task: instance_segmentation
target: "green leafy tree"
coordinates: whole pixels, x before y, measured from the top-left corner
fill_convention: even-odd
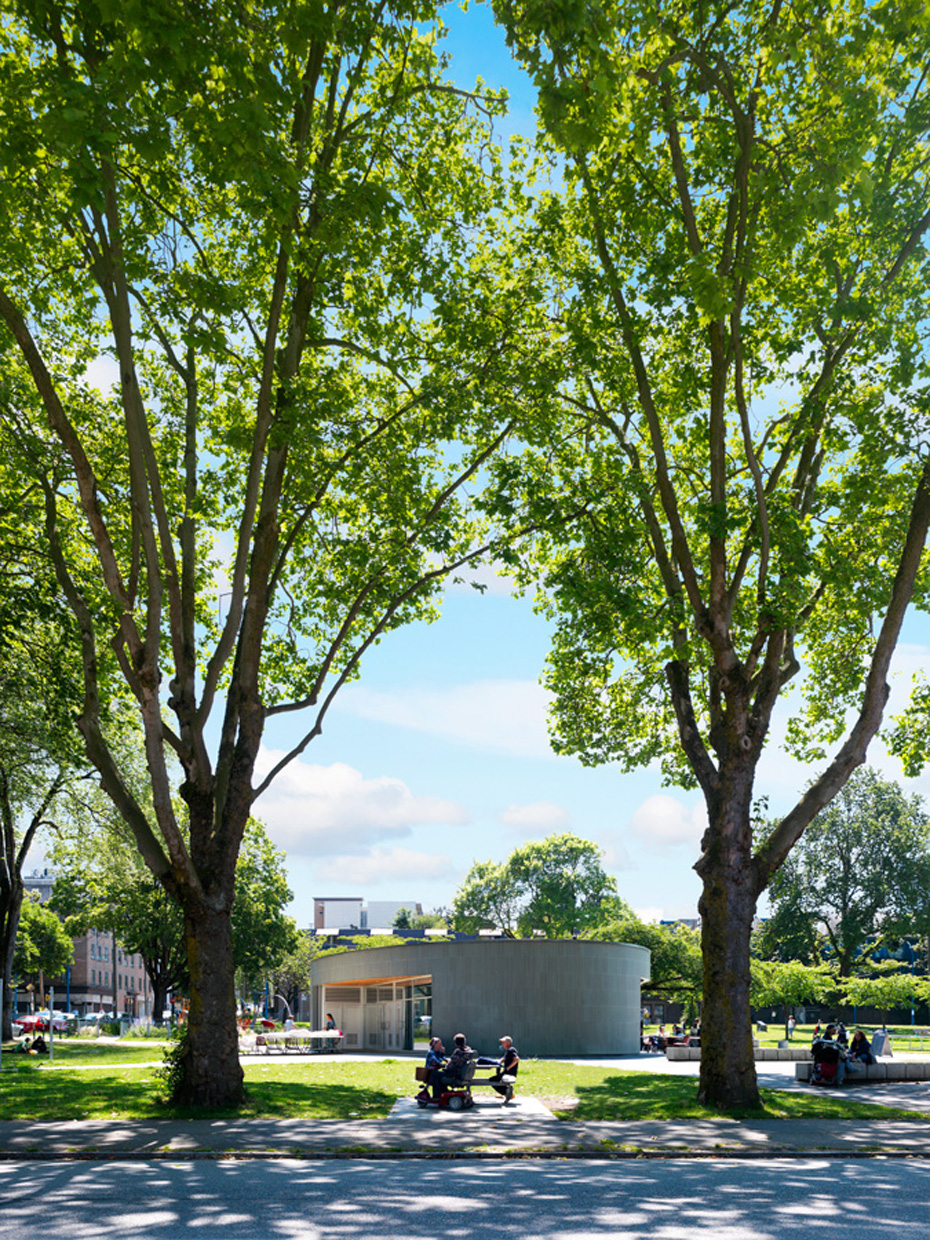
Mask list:
[[[817,928],[814,917],[801,906],[801,902],[792,898],[783,885],[782,877],[791,861],[791,857],[777,873],[768,889],[770,899],[776,901],[769,916],[762,921],[753,932],[751,940],[752,957],[764,960],[786,962],[795,960],[810,966],[822,962],[825,937]]]
[[[906,795],[896,783],[882,779],[874,770],[866,769],[854,774],[832,803],[816,817],[772,881],[769,894],[778,926],[796,918],[802,927],[818,925],[842,978],[850,975],[857,954],[885,933],[917,928],[925,914],[928,899],[926,883],[930,853],[930,822],[919,797]]]
[[[809,1000],[821,1000],[836,991],[837,982],[835,974],[826,966],[809,966],[797,961],[769,961],[754,959],[751,964],[752,981],[751,996],[753,1005],[757,1007],[784,1006],[785,1015],[785,1039],[790,1039],[788,1022],[792,1007]]]
[[[699,933],[684,925],[661,925],[643,922],[633,915],[612,920],[585,933],[584,938],[637,944],[649,948],[651,964],[648,991],[694,1011],[701,1000],[703,968]]]
[[[270,977],[275,993],[283,995],[291,1011],[296,1012],[299,1008],[301,993],[309,991],[312,983],[312,966],[320,948],[320,940],[310,933],[297,931],[292,947],[275,964],[270,971]]]
[[[142,863],[124,827],[113,823],[111,814],[109,823],[77,836],[69,835],[57,843],[51,854],[58,870],[51,904],[63,916],[70,934],[82,934],[91,928],[112,932],[125,952],[140,955],[152,988],[154,1019],[160,1024],[169,992],[186,993],[190,983],[184,939],[184,920],[180,907]],[[296,944],[296,926],[284,910],[292,895],[287,883],[283,855],[273,847],[259,821],[250,819],[237,865],[235,898],[232,914],[233,959],[246,987],[262,982]]]
[[[392,925],[394,929],[411,929],[411,912],[405,906],[397,910]]]
[[[910,1007],[916,1002],[922,1002],[930,998],[930,980],[903,971],[877,973],[869,976],[853,977],[846,979],[844,996],[847,1003],[858,1006],[874,1006],[883,1011],[884,1023],[887,1023],[889,1011],[897,1008]]]
[[[16,977],[36,979],[43,993],[45,980],[59,976],[73,960],[73,943],[59,917],[47,904],[43,904],[35,892],[27,892],[22,903],[12,967]]]
[[[12,990],[11,983],[25,890],[23,872],[31,849],[39,833],[50,834],[72,815],[76,790],[87,780],[87,766],[68,715],[62,689],[67,685],[68,651],[50,623],[40,622],[35,613],[11,633],[5,629],[0,654],[0,978],[3,984],[2,1037],[11,1037]]]
[[[528,234],[535,254],[549,258],[552,313],[547,394],[520,430],[528,444],[521,470],[497,468],[503,512],[529,497],[537,507],[585,505],[581,521],[540,536],[524,576],[542,575],[542,606],[556,623],[546,680],[553,693],[553,744],[586,763],[661,764],[668,782],[702,789],[709,817],[699,859],[704,967],[700,1100],[719,1108],[751,1107],[759,1101],[750,1030],[750,935],[758,899],[808,825],[861,763],[882,719],[889,665],[910,601],[926,606],[928,583],[922,562],[930,513],[930,462],[925,453],[927,360],[920,327],[928,317],[928,30],[921,17],[866,0],[763,6],[722,1],[686,6],[628,0],[579,6],[567,0],[496,0],[512,48],[539,87],[540,143],[562,173],[559,193],[539,189]],[[751,818],[756,774],[776,705],[789,685],[799,685],[788,737],[790,751],[820,771],[796,803],[754,846]]]
[[[442,929],[447,927],[448,923],[448,918],[446,914],[437,911],[434,912],[416,915],[411,918],[410,925],[412,929],[418,929],[422,930],[431,929]]]
[[[273,845],[260,822],[250,818],[237,864],[232,921],[233,955],[236,969],[248,989],[274,973],[284,958],[296,948],[298,931],[295,921],[284,911],[294,897],[287,878],[284,853]]]
[[[499,928],[512,937],[528,937],[539,931],[551,939],[579,934],[601,922],[629,911],[617,895],[615,879],[603,870],[601,848],[566,832],[516,848],[504,863],[475,862],[453,900],[453,924],[457,930],[473,933],[482,928]]]
[[[44,539],[78,631],[83,683],[74,706],[88,756],[151,872],[181,907],[191,992],[189,1030],[172,1079],[175,1101],[209,1107],[236,1106],[243,1095],[235,1025],[234,954],[231,926],[237,857],[252,807],[277,774],[319,735],[332,700],[373,644],[405,621],[434,618],[441,580],[518,530],[472,519],[471,485],[502,446],[534,374],[520,326],[529,291],[489,231],[503,226],[506,198],[487,122],[504,104],[493,92],[453,90],[444,80],[436,8],[427,0],[298,7],[274,2],[244,11],[208,0],[195,8],[95,6],[76,0],[9,0],[0,27],[0,296],[1,418],[30,462],[44,503]],[[143,804],[125,777],[100,684],[106,660],[114,661],[140,721],[151,796]],[[265,722],[283,713],[298,722],[294,744],[267,774],[254,774]],[[111,388],[91,385],[89,370],[110,359],[117,377]]]
[[[474,862],[464,880],[453,897],[452,908],[453,928],[459,931],[473,934],[482,929],[500,929],[513,938],[517,932],[517,923],[524,896],[511,881],[507,863],[498,863],[490,860]]]

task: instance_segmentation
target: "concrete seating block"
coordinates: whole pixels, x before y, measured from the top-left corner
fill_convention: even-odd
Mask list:
[[[902,1081],[908,1078],[906,1071],[908,1065],[900,1061],[896,1061],[885,1065],[880,1065],[885,1067],[885,1079],[888,1081]]]
[[[905,1080],[923,1080],[930,1079],[930,1063],[926,1062],[909,1062],[904,1065],[906,1070]]]

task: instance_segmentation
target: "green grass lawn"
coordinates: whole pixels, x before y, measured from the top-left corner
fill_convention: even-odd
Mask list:
[[[202,1113],[168,1107],[161,1099],[162,1088],[151,1061],[151,1048],[75,1045],[73,1068],[48,1070],[35,1060],[5,1055],[0,1080],[0,1120],[26,1119],[56,1121],[75,1119],[133,1120],[198,1118]],[[399,1096],[415,1093],[414,1060],[357,1062],[278,1059],[245,1065],[247,1101],[240,1110],[209,1114],[216,1118],[253,1117],[339,1119],[385,1117]],[[560,1118],[583,1120],[624,1120],[712,1118],[715,1113],[695,1103],[696,1079],[524,1059],[517,1091],[549,1101]],[[924,1117],[911,1112],[874,1107],[849,1094],[808,1095],[765,1090],[763,1108],[751,1115],[772,1118],[903,1118],[922,1121]],[[138,1060],[138,1067],[91,1067],[113,1053],[110,1064]]]
[[[149,1063],[158,1064],[162,1062],[166,1045],[136,1039],[117,1042],[99,1042],[87,1039],[54,1039],[52,1064],[73,1066],[104,1065],[126,1063]],[[39,1062],[48,1063],[47,1057],[24,1056],[17,1052],[15,1043],[3,1043],[3,1068],[20,1064],[32,1066]]]
[[[910,1026],[889,1026],[888,1031],[892,1038],[895,1051],[905,1051],[930,1053],[930,1034],[924,1026],[919,1026],[912,1030]],[[757,1038],[759,1046],[774,1048],[785,1038],[785,1028],[782,1022],[769,1023],[767,1031],[758,1032],[753,1024],[753,1037]],[[790,1041],[791,1046],[810,1046],[815,1025],[797,1025]],[[658,1025],[648,1025],[645,1030],[646,1035],[657,1033]],[[863,1025],[864,1032],[870,1039],[875,1026]],[[850,1037],[856,1026],[851,1024],[847,1026]],[[920,1037],[921,1031],[928,1036]],[[667,1025],[665,1029],[670,1030],[671,1025]]]
[[[720,1118],[720,1113],[696,1103],[697,1082],[694,1078],[632,1072],[611,1073],[598,1083],[576,1085],[577,1105],[572,1109],[555,1109],[559,1119],[618,1121],[704,1119]],[[730,1118],[800,1119],[807,1118],[846,1119],[904,1119],[928,1122],[924,1115],[900,1109],[877,1107],[847,1093],[815,1095],[762,1088],[762,1107],[727,1113]]]

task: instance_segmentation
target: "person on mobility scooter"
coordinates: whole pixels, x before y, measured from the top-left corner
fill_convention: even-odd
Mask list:
[[[444,1066],[442,1057],[444,1050],[441,1040],[437,1037],[432,1039],[426,1062],[427,1082],[415,1098],[421,1107],[432,1105],[453,1110],[461,1110],[474,1105],[469,1084],[475,1071],[474,1052],[467,1045],[465,1034],[455,1034],[455,1048]]]

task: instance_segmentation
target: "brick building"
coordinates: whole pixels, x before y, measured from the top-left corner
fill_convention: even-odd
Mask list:
[[[74,959],[67,973],[57,978],[45,980],[45,988],[55,987],[55,1009],[62,1010],[67,1008],[81,1015],[97,1012],[110,1012],[131,1017],[152,1017],[152,990],[140,956],[123,952],[109,931],[91,930],[86,934],[74,938]],[[54,873],[47,869],[23,878],[26,891],[37,891],[43,903],[49,899],[54,885]],[[17,989],[16,1004],[19,1011],[26,1011],[45,1006],[47,996],[21,986]]]

